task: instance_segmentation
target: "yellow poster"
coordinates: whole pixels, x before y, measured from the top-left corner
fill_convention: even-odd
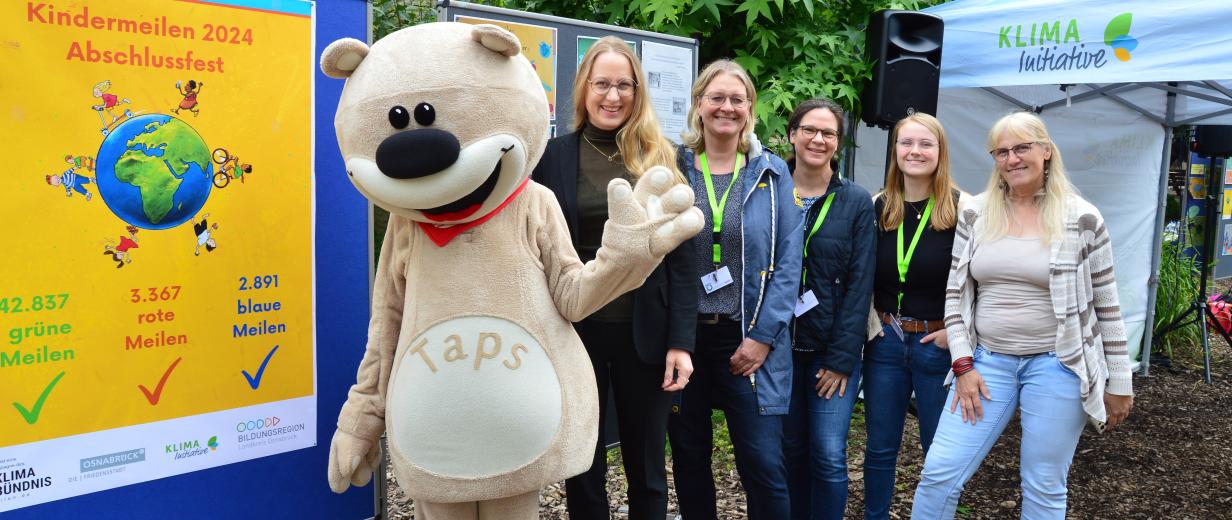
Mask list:
[[[1192,198],[1199,199],[1206,197],[1206,178],[1205,180],[1206,166],[1203,164],[1192,164],[1188,178],[1189,191]]]
[[[508,30],[518,37],[522,45],[522,55],[530,62],[537,72],[548,99],[551,121],[556,119],[556,73],[558,44],[557,43],[557,30],[552,27],[532,25],[504,21],[457,15],[453,21],[471,24],[493,24]]]
[[[1221,217],[1225,220],[1232,219],[1232,189],[1224,189],[1223,192]]]
[[[0,468],[17,482],[0,495],[1,510],[308,446],[315,442],[312,211],[312,3],[296,0],[165,1],[161,0],[80,0],[71,2],[5,2],[0,18],[5,33],[0,51],[0,109],[10,164],[1,180],[0,226],[7,241],[0,251],[4,283],[0,285],[0,327],[6,332],[0,354]],[[276,426],[287,428],[281,437],[244,436]]]

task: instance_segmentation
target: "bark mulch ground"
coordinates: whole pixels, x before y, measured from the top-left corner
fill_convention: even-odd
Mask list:
[[[1102,435],[1085,431],[1069,475],[1069,519],[1232,519],[1232,358],[1227,345],[1217,338],[1211,342],[1214,353],[1213,384],[1205,384],[1200,363],[1175,361],[1169,366],[1153,365],[1149,377],[1135,376],[1135,406],[1127,424]],[[1018,518],[1021,512],[1018,467],[1019,428],[1016,419],[1008,428],[964,491],[958,517],[967,520]],[[909,518],[914,489],[923,463],[914,419],[909,418],[899,463],[898,483],[891,518]],[[717,449],[715,469],[722,518],[744,518],[744,496],[729,453]],[[847,519],[862,519],[864,426],[858,416],[853,422],[849,452],[850,493]],[[618,459],[610,466],[608,483],[613,518],[624,519],[624,476]],[[413,518],[413,506],[390,473],[387,518],[402,520]],[[542,519],[565,519],[563,484],[548,487],[541,496]],[[671,515],[676,513],[674,489],[669,489]]]

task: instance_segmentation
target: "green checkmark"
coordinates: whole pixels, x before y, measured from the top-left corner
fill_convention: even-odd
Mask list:
[[[12,404],[22,416],[28,424],[34,425],[38,420],[42,409],[51,391],[65,374],[65,372],[62,372],[56,376],[42,392],[34,404],[32,410],[27,410],[24,406],[14,401]]]

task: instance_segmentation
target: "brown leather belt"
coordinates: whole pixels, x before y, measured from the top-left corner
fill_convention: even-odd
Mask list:
[[[906,333],[929,333],[944,329],[945,327],[944,321],[940,320],[917,320],[910,318],[900,318],[900,323],[902,330]],[[889,325],[892,321],[892,314],[878,311],[882,324]]]

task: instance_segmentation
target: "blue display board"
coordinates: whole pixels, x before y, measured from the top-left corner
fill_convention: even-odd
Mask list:
[[[319,311],[314,317],[316,429],[307,433],[314,437],[316,446],[15,509],[2,514],[6,520],[65,518],[116,519],[167,518],[187,519],[244,518],[299,518],[364,519],[374,517],[373,487],[353,488],[343,495],[331,493],[326,480],[327,457],[335,421],[363,352],[369,313],[371,211],[368,202],[349,185],[335,138],[333,120],[343,83],[315,71],[312,82],[313,120],[313,199],[314,295]],[[314,63],[328,44],[342,36],[368,40],[368,4],[361,0],[317,1],[313,18]],[[287,11],[292,3],[279,0],[184,0],[196,4],[224,4],[244,9]],[[212,45],[245,45],[243,33],[219,32],[228,20],[210,20]],[[73,26],[71,4],[47,8],[34,14],[48,27],[58,23],[60,11],[70,14],[61,25]],[[222,104],[209,105],[212,80],[204,80],[201,92],[201,110],[223,110]],[[240,221],[219,230],[221,248],[227,248],[227,231],[242,234]],[[275,164],[261,164],[249,184],[258,180],[262,172],[273,172]],[[155,20],[143,27],[160,32],[166,23]],[[219,310],[219,324],[229,326],[225,313]],[[178,105],[187,111],[197,107],[194,103]],[[234,125],[244,126],[245,120],[237,115]],[[280,78],[255,78],[260,81],[277,82]],[[226,193],[242,193],[242,186]],[[279,99],[267,99],[266,103],[277,104]],[[209,251],[202,249],[200,254],[208,258]]]

